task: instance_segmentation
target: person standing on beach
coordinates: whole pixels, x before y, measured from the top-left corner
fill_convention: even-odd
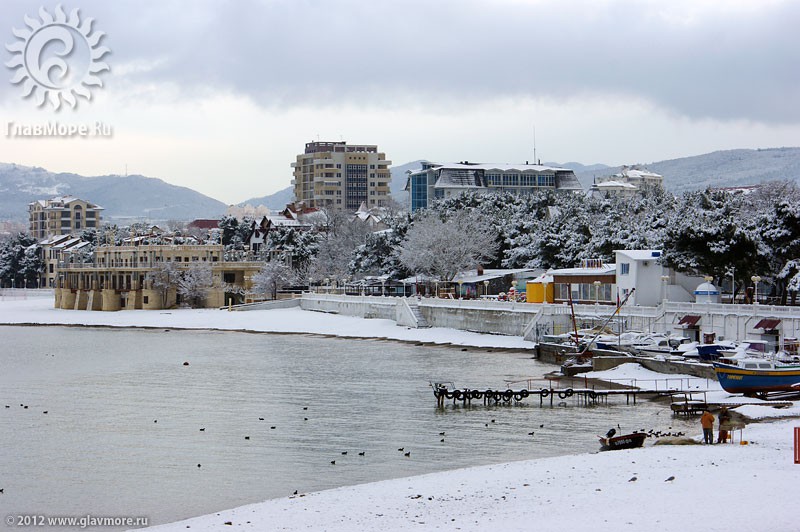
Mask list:
[[[704,444],[713,444],[713,432],[714,416],[707,410],[705,410],[700,420],[703,431],[704,439]]]
[[[719,422],[717,443],[726,443],[727,441],[730,422],[731,417],[729,412],[727,408],[723,406],[720,411],[718,418]]]

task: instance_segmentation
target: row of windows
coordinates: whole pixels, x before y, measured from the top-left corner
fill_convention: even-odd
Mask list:
[[[512,186],[535,187],[555,187],[555,174],[520,174],[516,173],[506,174],[494,174],[486,174],[485,179],[487,186]]]

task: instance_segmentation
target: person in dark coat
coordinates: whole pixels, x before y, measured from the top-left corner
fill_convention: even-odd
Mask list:
[[[718,436],[717,443],[727,443],[728,433],[730,426],[731,415],[726,407],[722,407],[719,413],[718,418],[719,423],[718,432]]]

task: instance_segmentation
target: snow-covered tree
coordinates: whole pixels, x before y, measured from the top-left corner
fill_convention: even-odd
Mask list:
[[[410,223],[410,217],[406,214],[383,220],[390,228],[365,235],[365,243],[356,248],[349,266],[350,273],[357,277],[369,275],[377,276],[382,275],[387,275],[389,279],[401,279],[411,274],[399,261],[396,251],[406,234]]]
[[[296,275],[292,268],[278,260],[273,260],[265,264],[252,278],[253,285],[252,291],[259,294],[269,295],[270,299],[277,299],[277,293],[279,289],[293,283],[296,279]]]
[[[44,267],[42,259],[38,249],[36,239],[22,233],[15,236],[5,241],[0,247],[0,286],[11,287],[29,287],[34,288],[38,286],[38,279]]]
[[[494,259],[498,250],[497,231],[483,215],[461,209],[445,220],[438,212],[428,211],[421,214],[409,230],[398,251],[398,257],[401,263],[412,272],[425,274],[444,281],[452,281],[458,272],[474,268]]]
[[[182,271],[180,276],[177,281],[177,293],[193,307],[200,306],[201,300],[205,299],[210,289],[213,285],[213,278],[211,265],[206,262],[192,262],[188,268]]]
[[[664,256],[665,264],[678,270],[703,275],[712,275],[719,283],[734,267],[737,278],[746,279],[757,273],[763,273],[768,270],[768,251],[763,247],[757,228],[746,222],[753,221],[741,214],[747,209],[743,196],[722,191],[702,191],[685,194],[679,202],[676,210],[670,221],[665,235]]]
[[[304,230],[299,230],[294,228],[278,227],[269,232],[266,244],[268,255],[274,255],[278,254],[288,261],[297,272],[302,272],[307,270],[310,261],[316,255],[320,238],[320,234],[316,231]]]
[[[330,278],[335,279],[342,279],[350,275],[350,263],[357,247],[365,242],[366,237],[371,232],[369,227],[365,224],[351,221],[349,214],[339,211],[326,212],[327,217],[320,233],[316,255],[309,263],[308,275],[316,279]]]

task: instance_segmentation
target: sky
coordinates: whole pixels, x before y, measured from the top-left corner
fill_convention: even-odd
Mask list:
[[[4,45],[0,84],[0,161],[88,175],[141,174],[193,189],[230,204],[269,194],[290,186],[293,161],[307,142],[319,139],[378,145],[395,166],[419,159],[520,163],[536,157],[544,162],[622,165],[659,161],[723,149],[797,146],[800,138],[800,3],[789,1],[655,1],[421,0],[364,2],[352,0],[77,0],[73,2],[5,0],[0,5],[0,36]],[[68,21],[76,7],[79,27],[92,17],[88,45],[73,31],[74,50],[64,58],[73,77],[59,78],[59,69],[45,69],[63,51],[63,42],[53,42],[21,67],[14,64],[43,32],[33,35],[25,19],[37,25],[56,15],[59,2]],[[95,75],[103,86],[90,86],[91,102],[79,96],[77,106],[37,106],[36,93],[24,99],[26,79],[13,82],[26,65],[38,65],[50,78],[25,71],[22,76],[62,87],[82,79],[89,63],[109,66]],[[50,123],[93,126],[98,122],[111,129],[111,135],[41,138],[14,134],[28,127]],[[87,49],[109,48],[109,53],[89,60]]]

